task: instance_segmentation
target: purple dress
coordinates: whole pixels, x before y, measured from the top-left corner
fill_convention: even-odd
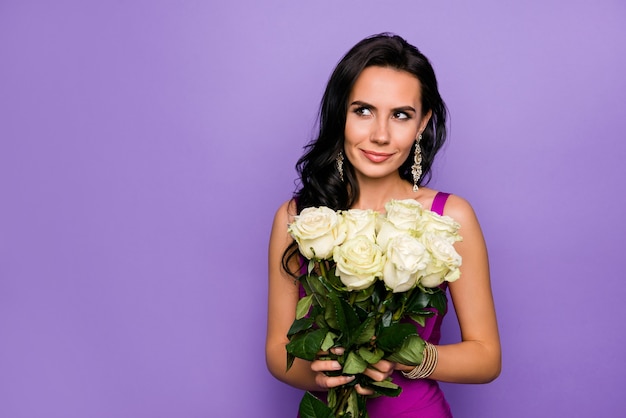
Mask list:
[[[395,371],[392,377],[394,382],[402,387],[402,393],[396,398],[383,396],[367,400],[367,408],[370,418],[452,418],[451,411],[442,391],[436,381],[428,379],[418,379],[414,380],[405,378],[400,371]],[[425,340],[436,345],[440,342],[440,330],[444,314],[427,318],[424,327],[417,325],[419,335]],[[440,192],[435,197],[431,209],[434,212],[442,215],[445,204],[449,194]],[[445,282],[441,287],[446,292],[447,286]]]

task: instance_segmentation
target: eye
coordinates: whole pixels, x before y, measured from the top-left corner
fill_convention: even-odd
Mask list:
[[[407,113],[403,111],[396,111],[398,112],[394,112],[393,117],[396,119],[404,120],[409,119],[412,117]]]
[[[357,108],[354,111],[354,113],[360,116],[371,116],[371,111],[369,108],[362,106]]]

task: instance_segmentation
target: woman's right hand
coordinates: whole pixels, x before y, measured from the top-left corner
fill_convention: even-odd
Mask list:
[[[324,351],[317,354],[320,358],[311,362],[311,369],[316,372],[315,379],[315,383],[321,388],[325,390],[331,388],[347,384],[355,379],[355,375],[342,375],[330,376],[325,373],[328,372],[339,372],[342,368],[341,364],[336,360],[332,359],[327,359],[329,352]],[[344,349],[340,347],[337,347],[330,350],[332,354],[339,356],[344,353]]]

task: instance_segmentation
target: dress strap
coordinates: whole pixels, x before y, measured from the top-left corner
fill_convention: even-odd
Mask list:
[[[442,192],[438,192],[434,198],[431,207],[431,211],[443,216],[444,208],[447,200],[450,195],[449,193]]]

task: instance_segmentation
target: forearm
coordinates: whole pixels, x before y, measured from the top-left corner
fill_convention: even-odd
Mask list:
[[[501,358],[499,345],[488,344],[476,341],[466,341],[448,345],[441,345],[436,347],[438,354],[438,364],[429,378],[435,380],[453,383],[488,383],[495,379],[500,374],[501,366]],[[398,366],[399,369],[405,371],[411,370],[411,367],[405,366]]]
[[[316,373],[311,369],[310,362],[296,358],[291,368],[287,372],[286,367],[286,352],[284,344],[279,344],[266,348],[266,360],[268,369],[273,376],[279,380],[289,385],[303,390],[314,391],[322,391],[324,389],[317,385],[315,381]]]

